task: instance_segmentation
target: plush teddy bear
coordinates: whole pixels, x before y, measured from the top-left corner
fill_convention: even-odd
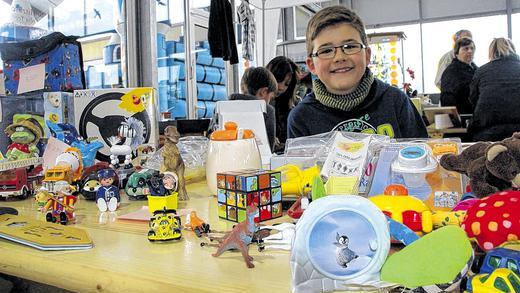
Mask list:
[[[480,198],[496,193],[503,190],[520,187],[520,132],[517,132],[511,137],[495,143],[485,142],[479,142],[474,144],[466,149],[459,155],[448,154],[441,157],[440,162],[441,166],[450,171],[455,171],[467,175],[470,180],[470,186],[474,194]]]

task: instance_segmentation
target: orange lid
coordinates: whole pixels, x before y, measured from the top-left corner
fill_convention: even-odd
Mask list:
[[[237,140],[238,138],[238,132],[237,128],[238,128],[237,124],[234,122],[229,121],[224,124],[224,130],[221,130],[215,131],[210,135],[210,139],[216,141],[224,141]],[[255,137],[253,131],[252,131],[248,129],[244,129],[242,135],[243,136],[239,139],[244,139],[253,138]]]
[[[406,187],[402,185],[398,184],[391,184],[386,187],[384,191],[384,195],[392,195],[396,196],[401,195],[408,195],[408,191]]]

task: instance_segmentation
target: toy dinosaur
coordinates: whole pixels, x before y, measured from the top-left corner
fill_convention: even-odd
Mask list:
[[[247,206],[247,216],[245,221],[235,225],[232,231],[226,233],[225,236],[220,238],[216,237],[210,237],[211,241],[215,240],[220,243],[216,245],[201,243],[201,246],[217,246],[218,248],[216,252],[211,255],[217,257],[226,251],[233,249],[237,249],[240,250],[248,268],[254,268],[254,264],[252,262],[253,258],[249,254],[249,245],[251,242],[254,234],[258,229],[258,227],[254,220],[259,211],[257,207],[253,205]]]

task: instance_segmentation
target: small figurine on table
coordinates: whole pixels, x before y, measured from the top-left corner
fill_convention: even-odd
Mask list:
[[[163,172],[163,176],[162,181],[164,187],[166,191],[166,195],[170,195],[175,192],[177,191],[178,183],[178,177],[175,173],[171,172]]]
[[[185,229],[194,231],[197,237],[201,237],[203,233],[204,234],[210,233],[210,225],[206,223],[202,219],[198,217],[195,211],[191,211],[187,218],[186,224],[184,226]]]
[[[104,169],[99,171],[98,170],[98,175],[99,181],[101,185],[97,192],[97,198],[96,200],[98,208],[101,212],[106,212],[107,210],[112,212],[116,210],[119,205],[120,201],[119,188],[113,184],[116,176],[114,169]]]
[[[57,190],[57,195],[51,196],[42,210],[43,212],[47,212],[46,217],[47,222],[55,222],[59,221],[63,226],[75,219],[74,212],[74,205],[78,197],[71,195],[75,188],[65,181],[59,181],[55,183],[55,190]]]
[[[5,129],[5,132],[13,142],[8,146],[6,155],[7,159],[11,161],[26,159],[39,156],[39,150],[37,145],[43,134],[43,130],[40,124],[34,118],[29,118],[10,125]]]
[[[179,150],[177,144],[180,138],[180,134],[175,126],[168,126],[165,130],[165,137],[166,137],[162,153],[163,163],[161,169],[166,171],[173,172],[178,175],[178,195],[180,200],[188,200],[189,198],[188,194],[185,187],[185,181],[184,176],[185,166]]]

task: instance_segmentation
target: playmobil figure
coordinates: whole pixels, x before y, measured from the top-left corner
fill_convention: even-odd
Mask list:
[[[149,188],[149,191],[150,195],[155,196],[165,196],[167,192],[163,183],[163,179],[164,175],[162,174],[153,174],[149,179],[147,183]]]
[[[349,240],[349,238],[345,235],[340,236],[338,232],[337,232],[335,245],[337,246],[336,251],[336,259],[338,264],[344,268],[347,268],[347,265],[353,260],[357,258],[358,258],[358,256],[355,252],[348,248]]]
[[[106,169],[98,171],[98,177],[101,185],[97,192],[97,205],[100,211],[104,212],[108,210],[112,212],[116,210],[120,203],[120,199],[119,190],[117,186],[113,185],[114,179],[116,175],[114,169]]]
[[[42,210],[43,212],[47,212],[46,217],[47,222],[55,222],[59,221],[61,224],[65,225],[75,219],[74,212],[74,205],[78,197],[72,195],[72,192],[75,191],[75,188],[65,181],[59,181],[55,183],[54,189],[58,192],[55,196],[51,196]]]
[[[178,183],[178,177],[175,173],[166,171],[168,172],[163,172],[163,175],[162,182],[167,194],[172,194],[172,193],[177,191]]]
[[[162,170],[167,171],[173,172],[178,175],[178,191],[180,200],[188,200],[189,198],[188,194],[185,189],[184,170],[185,168],[184,163],[176,144],[179,142],[180,135],[176,127],[172,126],[168,126],[165,130],[165,134],[166,138],[162,154],[163,159],[163,163]]]
[[[40,124],[33,118],[25,119],[9,125],[5,130],[5,132],[10,138],[13,143],[8,146],[6,156],[8,160],[12,161],[34,157],[39,157],[39,150],[37,145],[43,134],[43,130]]]
[[[206,223],[201,219],[198,217],[195,211],[193,211],[187,216],[186,223],[184,226],[185,229],[194,231],[197,237],[201,237],[203,233],[204,234],[210,233],[210,225]]]
[[[215,240],[219,242],[217,251],[211,256],[217,257],[226,251],[233,249],[237,249],[240,250],[248,268],[254,268],[254,264],[252,262],[253,258],[249,254],[249,245],[251,242],[254,234],[258,229],[258,227],[254,220],[259,211],[257,207],[253,205],[247,206],[247,216],[245,221],[234,226],[233,230],[225,234],[225,236],[221,238],[210,237],[210,240]],[[204,246],[208,244],[202,243],[201,246]]]

